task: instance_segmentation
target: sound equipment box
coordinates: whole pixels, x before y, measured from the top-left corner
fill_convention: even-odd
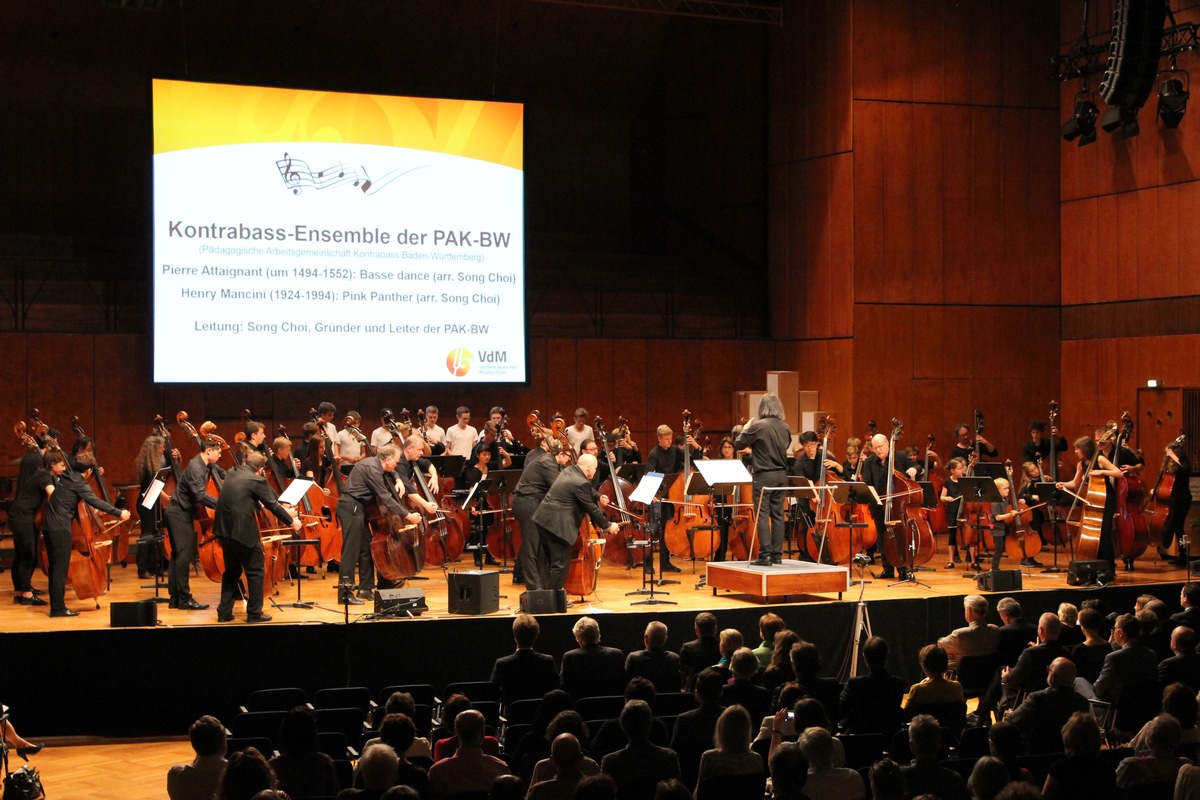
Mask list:
[[[139,601],[129,602],[110,602],[110,627],[138,627],[145,626],[152,627],[157,625],[157,602],[152,598]]]
[[[1021,590],[1023,586],[1022,574],[1020,570],[995,570],[979,573],[976,578],[978,589],[984,591],[1006,591]]]
[[[461,570],[447,573],[448,587],[448,610],[450,614],[479,615],[496,612],[499,608],[499,572],[494,570]]]
[[[556,590],[536,590],[524,592],[520,595],[520,608],[522,612],[531,614],[548,613],[564,613],[567,608],[567,599],[565,590],[560,589]]]
[[[1106,561],[1098,560],[1090,561],[1070,561],[1069,566],[1067,580],[1068,585],[1087,585],[1092,584],[1105,585],[1115,581],[1115,569]]]
[[[376,588],[374,592],[374,613],[396,616],[419,616],[428,609],[423,590],[406,588],[382,589]]]

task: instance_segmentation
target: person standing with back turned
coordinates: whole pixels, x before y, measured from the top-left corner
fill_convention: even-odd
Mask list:
[[[751,448],[751,470],[753,474],[753,500],[758,517],[757,528],[760,553],[754,564],[758,566],[781,564],[784,531],[783,512],[783,492],[773,491],[764,493],[764,489],[785,486],[787,482],[786,452],[791,440],[791,433],[786,423],[783,407],[777,395],[771,393],[763,396],[759,404],[757,417],[748,421],[735,441],[735,448],[740,449]]]

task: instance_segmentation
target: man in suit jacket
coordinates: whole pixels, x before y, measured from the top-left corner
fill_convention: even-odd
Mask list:
[[[753,679],[758,669],[758,660],[751,649],[743,647],[734,652],[730,662],[732,679],[722,690],[720,701],[723,706],[727,707],[737,704],[743,705],[749,713],[752,721],[761,722],[770,712],[771,691],[753,683]]]
[[[217,609],[218,622],[233,621],[233,602],[238,595],[239,581],[244,571],[248,587],[247,618],[250,623],[270,621],[271,617],[263,613],[264,554],[256,514],[260,504],[268,509],[286,526],[298,533],[303,525],[298,517],[293,518],[280,502],[263,475],[267,458],[254,450],[246,455],[243,463],[229,472],[221,488],[216,507],[214,533],[223,551],[225,570],[222,577],[221,599]]]
[[[1200,630],[1200,583],[1187,583],[1181,590],[1180,599],[1183,610],[1171,616],[1170,621],[1176,625],[1184,625],[1195,630]]]
[[[1036,640],[1037,632],[1036,626],[1028,623],[1023,619],[1021,605],[1012,597],[1004,597],[997,605],[997,610],[1003,623],[1000,632],[996,650],[1001,666],[1013,666],[1030,643]]]
[[[699,612],[695,618],[694,625],[695,639],[685,643],[680,648],[679,655],[685,674],[685,690],[690,691],[694,689],[696,676],[703,670],[717,663],[721,656],[715,615],[709,612]]]
[[[901,703],[907,687],[901,678],[890,675],[887,670],[888,646],[883,637],[873,636],[865,644],[862,652],[869,670],[869,675],[849,679],[840,696],[840,722],[847,732],[852,734],[875,733],[883,734],[887,740],[901,727]]]
[[[598,505],[598,494],[591,482],[597,468],[596,457],[586,454],[579,457],[576,465],[565,468],[557,477],[533,516],[541,543],[537,561],[544,580],[542,589],[560,589],[564,586],[571,549],[578,537],[580,525],[585,515],[590,516],[596,528],[613,535],[620,530],[616,522],[610,524]]]
[[[1004,718],[1019,729],[1028,744],[1029,751],[1034,754],[1062,752],[1063,747],[1061,730],[1074,712],[1090,713],[1089,701],[1073,689],[1077,673],[1074,663],[1067,657],[1057,657],[1050,664],[1046,681],[1048,687],[1028,694],[1023,703]]]
[[[1069,658],[1069,652],[1057,642],[1060,631],[1061,624],[1056,614],[1048,612],[1041,615],[1037,629],[1037,644],[1024,650],[1013,667],[1002,669],[1001,680],[1003,691],[1000,705],[1004,709],[1011,709],[1019,692],[1023,691],[1028,692],[1035,691],[1044,683],[1044,676],[1051,662],[1058,658]]]
[[[600,645],[601,636],[598,623],[591,617],[581,617],[574,625],[573,632],[579,647],[564,654],[562,660],[562,687],[577,700],[583,697],[623,695],[625,684],[625,654],[618,649]]]
[[[682,668],[680,657],[666,649],[668,630],[664,623],[652,620],[647,626],[644,633],[644,650],[630,653],[625,662],[626,681],[634,677],[645,677],[653,683],[657,692],[680,692],[682,683]]]
[[[680,777],[679,759],[671,749],[653,745],[649,737],[653,716],[649,707],[644,701],[630,700],[620,714],[620,726],[630,743],[624,748],[604,756],[601,765],[601,772],[609,775],[617,782],[619,800],[653,800],[657,785],[661,781]]]
[[[979,594],[964,596],[964,615],[967,626],[956,629],[946,636],[939,639],[937,644],[946,650],[949,660],[949,669],[957,670],[961,657],[968,656],[989,655],[996,652],[1000,637],[1000,628],[985,621],[990,606],[987,599]]]
[[[1195,650],[1197,635],[1194,629],[1182,625],[1175,628],[1171,636],[1171,649],[1174,655],[1160,662],[1158,669],[1158,680],[1164,687],[1176,682],[1181,682],[1191,687],[1193,691],[1200,690],[1200,655]]]
[[[1102,668],[1093,688],[1096,698],[1111,703],[1117,703],[1124,687],[1137,684],[1157,682],[1158,662],[1154,652],[1136,641],[1140,633],[1140,624],[1133,614],[1122,614],[1115,622],[1111,639],[1117,648],[1106,657]]]
[[[700,761],[704,752],[713,748],[716,723],[723,709],[719,699],[725,682],[720,673],[711,669],[703,669],[697,677],[694,694],[699,704],[697,708],[680,714],[677,718],[669,747],[678,755],[683,783],[693,790],[697,781]]]
[[[541,630],[537,619],[531,615],[522,613],[517,615],[513,623],[513,638],[517,648],[514,653],[497,659],[490,680],[500,686],[502,701],[506,706],[517,700],[540,698],[547,692],[559,688],[558,671],[552,656],[536,652],[534,646]]]

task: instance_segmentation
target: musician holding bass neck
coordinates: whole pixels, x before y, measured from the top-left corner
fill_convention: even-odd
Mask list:
[[[682,473],[683,469],[685,447],[691,448],[690,459],[695,460],[704,457],[693,436],[676,436],[670,427],[664,424],[657,427],[658,445],[648,453],[646,463],[647,471],[661,473],[665,475]],[[658,527],[656,534],[659,539],[659,573],[682,571],[670,561],[670,555],[663,532],[667,521],[674,513],[674,507],[672,503],[662,502]]]
[[[972,454],[977,453],[978,457],[993,459],[999,455],[997,449],[980,433],[972,437],[970,427],[965,423],[960,423],[955,428],[956,443],[951,450],[951,458],[961,458],[968,462]]]
[[[297,533],[302,529],[302,522],[278,502],[278,498],[265,479],[264,474],[267,458],[261,452],[251,451],[245,454],[242,464],[230,470],[222,486],[216,509],[214,533],[222,549],[224,560],[220,602],[217,608],[217,622],[233,621],[233,603],[239,595],[240,576],[245,573],[248,592],[247,603],[247,623],[270,622],[271,616],[263,613],[263,589],[265,557],[256,513],[260,504],[272,512],[281,523]]]
[[[891,535],[885,523],[886,498],[891,474],[889,470],[889,455],[891,451],[891,444],[888,436],[880,433],[874,435],[870,442],[871,455],[867,456],[862,469],[862,481],[873,487],[883,502],[872,506],[871,511],[874,517],[880,541],[878,547],[883,567],[880,579],[891,579],[896,577],[895,568],[888,560],[886,548],[882,546],[882,537]],[[895,453],[894,469],[905,474],[910,478],[915,478],[916,466],[910,463],[907,454],[902,450],[897,449]],[[907,580],[910,576],[907,567],[900,565],[900,580]]]
[[[415,525],[421,520],[419,514],[406,510],[400,503],[391,477],[401,458],[401,450],[390,443],[379,449],[376,455],[361,459],[353,465],[337,504],[337,514],[343,530],[343,546],[339,568],[339,587],[353,586],[356,566],[358,571],[357,599],[347,591],[341,602],[353,605],[361,605],[363,599],[370,599],[375,585],[374,565],[370,548],[370,538],[367,532],[366,507],[373,497],[388,511]]]
[[[764,394],[759,403],[757,417],[748,421],[733,443],[737,449],[750,448],[753,497],[757,518],[757,535],[759,542],[759,556],[753,563],[759,567],[782,563],[782,550],[784,535],[783,492],[763,490],[787,485],[787,450],[791,441],[791,432],[785,420],[784,410],[777,394]]]
[[[598,463],[593,455],[581,455],[576,463],[560,472],[532,518],[540,535],[539,574],[544,580],[544,589],[562,589],[565,583],[571,551],[579,534],[579,529],[585,515],[589,516],[597,530],[615,534],[620,528],[617,522],[610,523],[601,510],[598,501],[598,494],[591,484]]]
[[[37,511],[52,491],[54,480],[47,465],[46,457],[51,451],[50,439],[42,439],[39,447],[30,449],[21,460],[16,496],[9,510],[8,521],[13,533],[13,559],[11,571],[14,590],[14,603],[22,605],[46,605],[46,601],[37,596],[42,592],[33,590],[31,579],[35,568],[38,531],[34,519]]]
[[[1192,496],[1189,488],[1191,473],[1190,465],[1184,445],[1177,440],[1167,446],[1165,452],[1165,468],[1174,478],[1171,488],[1168,512],[1163,527],[1159,549],[1160,558],[1169,559],[1175,566],[1187,566],[1188,559],[1182,555],[1187,550],[1181,546],[1181,556],[1172,560],[1166,551],[1172,544],[1176,537],[1184,537],[1184,524],[1192,503]]]
[[[1057,426],[1050,426],[1050,436],[1046,436],[1046,423],[1041,420],[1033,420],[1029,427],[1030,439],[1023,444],[1021,449],[1022,457],[1022,462],[1029,462],[1049,464],[1052,439],[1055,453],[1065,453],[1068,447],[1066,439],[1062,437]]]
[[[190,460],[183,473],[165,513],[166,522],[172,550],[168,580],[169,608],[188,610],[204,610],[210,606],[195,601],[190,589],[190,569],[197,555],[197,536],[194,524],[195,513],[201,505],[214,509],[217,505],[217,498],[207,493],[207,484],[211,468],[221,480],[225,474],[216,464],[221,455],[221,446],[216,440],[206,439],[201,442],[200,452]]]
[[[1092,476],[1104,476],[1106,485],[1106,500],[1097,550],[1097,559],[1106,561],[1115,572],[1115,547],[1113,523],[1117,510],[1118,497],[1113,483],[1125,473],[1098,450],[1096,441],[1088,435],[1075,440],[1074,449],[1077,460],[1075,473],[1071,480],[1056,482],[1056,488],[1064,489],[1077,494],[1086,494],[1086,482]],[[1103,429],[1097,432],[1097,436],[1104,436],[1110,432]]]
[[[520,526],[522,542],[516,558],[517,565],[514,569],[514,583],[517,583],[518,568],[528,591],[550,588],[546,583],[547,577],[542,570],[541,541],[538,528],[533,521],[533,517],[542,501],[554,483],[561,469],[571,463],[571,453],[558,444],[543,436],[539,445],[528,454],[521,476],[513,493],[512,511]]]

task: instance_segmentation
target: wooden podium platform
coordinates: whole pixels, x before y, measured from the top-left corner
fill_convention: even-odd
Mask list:
[[[715,596],[718,589],[726,589],[732,592],[748,595],[760,602],[777,602],[788,596],[836,592],[839,600],[849,587],[849,570],[844,567],[791,560],[784,560],[781,565],[757,566],[743,562],[712,562],[707,565],[707,582]]]

